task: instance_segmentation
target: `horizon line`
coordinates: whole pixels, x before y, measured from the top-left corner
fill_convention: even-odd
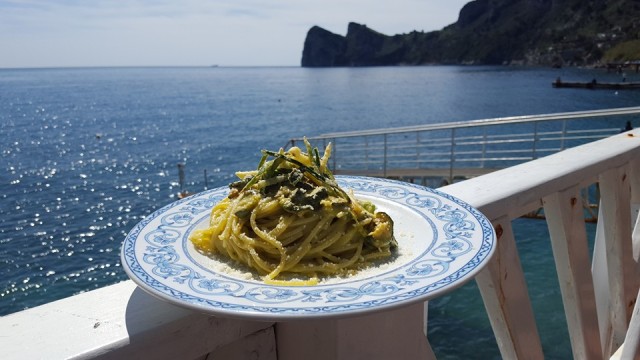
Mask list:
[[[119,68],[213,68],[211,69],[220,68],[282,68],[303,67],[300,65],[222,65],[215,64],[211,65],[73,65],[51,66],[31,66],[17,67],[7,66],[9,67],[0,66],[0,70],[44,70],[67,69],[96,69]]]

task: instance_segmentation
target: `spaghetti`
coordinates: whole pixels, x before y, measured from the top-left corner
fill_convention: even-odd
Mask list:
[[[317,283],[319,276],[345,274],[358,270],[375,260],[389,257],[398,246],[393,234],[393,221],[385,212],[376,212],[373,203],[357,200],[338,186],[327,165],[331,150],[331,143],[325,150],[323,156],[305,140],[306,153],[297,147],[275,152],[264,150],[257,170],[237,173],[240,180],[229,185],[230,189],[228,196],[213,207],[208,228],[195,231],[190,238],[197,249],[206,254],[220,254],[255,269],[267,283],[291,285],[308,285]]]

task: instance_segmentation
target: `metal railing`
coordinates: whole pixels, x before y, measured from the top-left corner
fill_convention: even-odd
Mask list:
[[[630,124],[630,116],[640,114],[640,106],[602,110],[569,112],[550,114],[506,117],[457,122],[357,131],[331,133],[306,138],[315,145],[325,147],[330,141],[333,146],[331,168],[337,174],[345,174],[403,178],[430,177],[444,178],[451,182],[458,176],[468,178],[555,153],[562,150],[616,134]],[[302,141],[302,137],[289,140],[288,145],[292,146]]]

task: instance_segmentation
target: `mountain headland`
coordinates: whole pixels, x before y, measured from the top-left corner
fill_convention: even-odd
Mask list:
[[[413,31],[405,34],[387,35],[378,32],[362,24],[349,23],[346,36],[333,33],[317,26],[312,27],[308,32],[304,44],[301,65],[305,67],[414,65],[438,64],[519,65],[554,66],[595,66],[640,60],[640,0],[474,0],[462,7],[456,22],[440,30],[428,32]]]

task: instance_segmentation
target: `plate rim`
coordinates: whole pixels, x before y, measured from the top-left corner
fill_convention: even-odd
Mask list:
[[[465,271],[456,279],[429,291],[415,295],[410,294],[435,284],[427,284],[409,292],[401,299],[396,299],[389,303],[384,303],[385,297],[366,301],[370,305],[354,308],[325,312],[322,308],[336,307],[321,301],[314,306],[296,311],[289,307],[289,311],[279,312],[275,311],[282,308],[282,303],[272,304],[258,304],[254,306],[240,305],[217,300],[215,295],[205,299],[192,294],[186,294],[182,290],[173,288],[154,279],[165,291],[160,289],[140,278],[132,266],[152,277],[139,263],[129,264],[128,257],[128,247],[132,248],[133,258],[137,262],[135,251],[136,241],[147,225],[163,214],[190,201],[206,195],[222,191],[228,187],[216,187],[167,204],[156,210],[137,223],[128,233],[123,241],[121,249],[121,263],[128,277],[140,288],[152,296],[176,305],[212,315],[224,317],[270,321],[286,321],[316,318],[340,318],[388,310],[430,300],[439,297],[464,285],[485,267],[496,251],[496,235],[492,225],[485,215],[467,203],[453,196],[433,188],[397,180],[359,176],[337,175],[337,181],[362,181],[367,185],[379,183],[394,186],[398,186],[402,189],[419,190],[435,196],[445,198],[461,207],[481,225],[480,234],[480,244],[473,244],[478,248],[468,261],[446,276],[445,279],[460,272],[477,257],[482,257],[475,266]],[[294,288],[303,289],[318,287],[329,288],[364,280],[374,281],[380,274],[352,281],[301,287],[261,284],[260,287],[278,290]],[[187,301],[176,296],[177,293],[201,300],[197,302]],[[386,271],[385,274],[394,272],[407,264],[403,263]],[[228,277],[211,269],[210,272],[219,276]],[[415,211],[410,205],[394,201]],[[202,267],[201,263],[191,262],[194,266]],[[178,247],[184,247],[184,241],[181,241]],[[362,193],[376,197],[382,196]],[[244,282],[241,278],[234,281]],[[417,260],[413,256],[412,261]]]

